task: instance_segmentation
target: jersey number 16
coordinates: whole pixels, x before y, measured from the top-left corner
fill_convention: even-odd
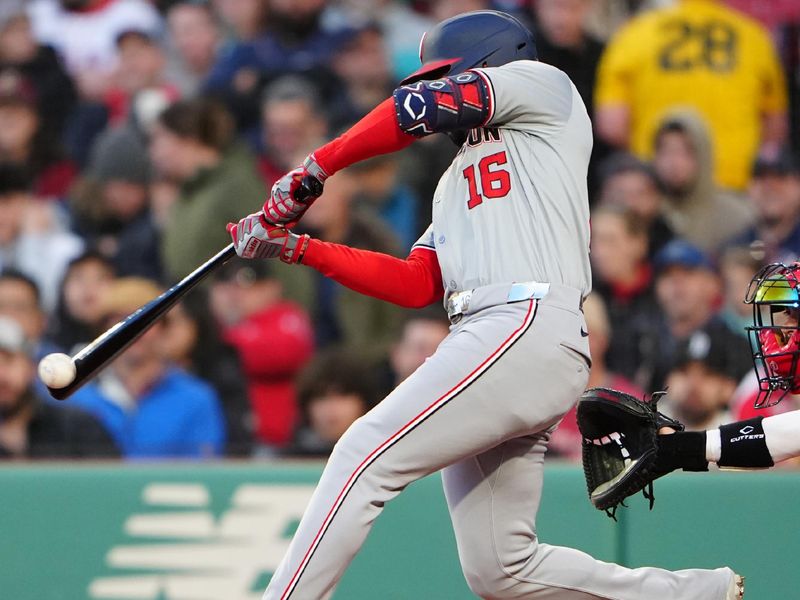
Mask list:
[[[504,169],[491,169],[507,163],[507,157],[506,152],[502,151],[484,157],[478,163],[481,194],[478,190],[478,180],[475,165],[470,165],[464,169],[462,175],[468,182],[469,198],[467,203],[468,209],[472,209],[481,204],[484,197],[490,199],[505,197],[511,189],[510,173]]]

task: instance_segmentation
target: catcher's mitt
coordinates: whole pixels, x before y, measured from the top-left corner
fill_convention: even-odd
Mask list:
[[[577,423],[583,438],[582,452],[584,470],[590,499],[593,505],[613,518],[619,505],[629,496],[641,491],[649,501],[651,510],[654,502],[652,481],[667,472],[659,470],[656,466],[658,446],[658,430],[665,425],[681,432],[685,426],[657,411],[657,402],[666,392],[654,393],[650,400],[640,400],[628,394],[616,390],[604,388],[591,388],[583,394],[577,408]]]

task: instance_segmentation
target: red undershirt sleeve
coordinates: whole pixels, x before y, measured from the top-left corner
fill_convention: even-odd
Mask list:
[[[360,161],[376,156],[401,150],[418,139],[402,131],[398,125],[395,106],[393,98],[388,98],[380,104],[342,135],[314,151],[313,156],[319,166],[329,176],[346,167]]]
[[[440,268],[435,250],[424,248],[414,248],[405,260],[380,253],[352,248],[342,245],[311,239],[302,260],[302,264],[310,266],[354,291],[408,308],[420,308],[442,299],[444,292]]]

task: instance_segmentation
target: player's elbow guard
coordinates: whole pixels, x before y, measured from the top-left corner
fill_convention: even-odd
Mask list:
[[[492,116],[492,92],[486,77],[476,72],[469,71],[464,73],[431,81],[420,81],[396,89],[393,94],[398,124],[401,130],[416,137],[422,137],[439,132],[448,132],[484,126]]]

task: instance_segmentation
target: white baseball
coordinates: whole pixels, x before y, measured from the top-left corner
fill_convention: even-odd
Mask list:
[[[63,388],[72,383],[76,375],[76,367],[70,356],[62,353],[54,353],[46,356],[39,362],[38,369],[38,373],[41,380],[49,387],[55,389]]]

